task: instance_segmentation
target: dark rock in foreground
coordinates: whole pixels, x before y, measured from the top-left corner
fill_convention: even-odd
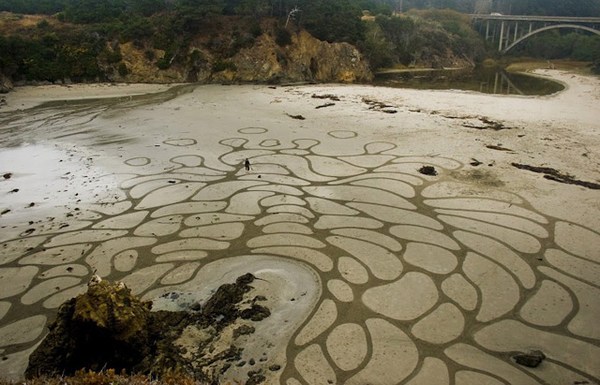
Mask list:
[[[437,170],[432,166],[423,166],[417,171],[424,175],[433,176],[437,176],[438,174]]]
[[[181,339],[185,329],[210,330],[211,337],[202,341],[207,345],[220,338],[220,331],[239,320],[242,312],[237,308],[246,293],[251,290],[250,283],[255,279],[251,273],[237,279],[236,283],[222,285],[204,307],[202,312],[190,311],[169,312],[165,311],[151,312],[151,302],[141,302],[123,283],[91,282],[87,292],[64,303],[59,309],[56,320],[49,326],[49,333],[31,356],[25,375],[29,378],[41,375],[70,375],[83,368],[96,371],[108,368],[126,372],[158,375],[166,373],[182,373],[190,375],[197,379],[212,382],[216,380],[213,359],[210,371],[197,365],[202,357],[191,357],[189,353],[181,349]],[[232,360],[240,353],[231,340],[231,345],[222,356],[218,357],[220,361]],[[269,315],[269,309],[255,304],[259,308],[257,320]],[[246,326],[243,331],[247,334],[253,332],[255,328]]]
[[[517,364],[533,368],[538,367],[541,363],[546,357],[542,351],[538,350],[534,350],[527,353],[520,353],[513,356]]]

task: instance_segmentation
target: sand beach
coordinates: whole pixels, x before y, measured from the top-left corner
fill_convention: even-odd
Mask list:
[[[165,309],[186,305],[160,300],[169,292],[200,302],[219,286],[249,271],[258,277],[250,296],[264,296],[272,316],[252,324],[257,332],[233,342],[245,347],[241,359],[222,374],[223,381],[245,381],[249,371],[261,370],[269,384],[552,384],[599,383],[600,366],[600,79],[556,70],[537,70],[536,74],[565,83],[566,90],[550,96],[485,95],[471,92],[396,89],[364,85],[238,86],[206,85],[85,85],[25,87],[6,95],[6,104],[0,109],[0,374],[9,379],[21,379],[29,356],[43,338],[61,303],[85,291],[91,274],[126,284],[133,292]],[[541,350],[546,358],[535,369],[515,363],[515,354]]]

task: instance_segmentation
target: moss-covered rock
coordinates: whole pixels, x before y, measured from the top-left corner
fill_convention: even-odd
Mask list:
[[[49,326],[49,333],[30,357],[26,377],[61,374],[71,375],[81,369],[98,370],[109,368],[130,373],[154,374],[181,373],[209,382],[216,380],[224,363],[238,356],[240,349],[233,344],[238,336],[233,336],[233,330],[238,330],[241,322],[248,322],[241,319],[241,305],[244,300],[244,294],[251,290],[250,284],[254,279],[253,274],[245,274],[237,279],[235,283],[222,285],[199,311],[151,312],[151,303],[139,301],[124,284],[101,281],[91,283],[86,293],[64,303],[59,309],[56,320]],[[260,317],[251,318],[259,320],[270,314],[268,308],[262,308]],[[192,341],[195,354],[191,354],[191,346],[186,347],[186,341]],[[214,347],[220,345],[221,354],[214,355]],[[255,328],[245,325],[245,333],[253,332]],[[188,334],[193,331],[192,339]]]

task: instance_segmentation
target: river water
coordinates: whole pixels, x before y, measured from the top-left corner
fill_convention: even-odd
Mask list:
[[[374,85],[381,86],[402,88],[447,90],[451,89],[472,91],[490,94],[521,95],[549,95],[563,90],[565,86],[552,80],[520,73],[513,73],[495,68],[479,68],[475,69],[445,70],[427,70],[392,72],[386,72],[377,74],[374,80]]]

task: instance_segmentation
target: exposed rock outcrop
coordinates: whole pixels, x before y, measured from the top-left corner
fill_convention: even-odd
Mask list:
[[[26,376],[63,374],[70,375],[80,369],[98,370],[108,368],[131,373],[155,374],[181,372],[210,383],[218,380],[218,376],[239,357],[241,349],[235,345],[236,338],[255,330],[246,319],[259,320],[270,314],[268,309],[256,303],[259,299],[249,300],[243,296],[251,290],[250,284],[254,279],[253,274],[244,274],[235,283],[222,285],[204,306],[195,307],[198,311],[190,310],[173,312],[161,311],[151,312],[151,302],[143,302],[131,294],[130,290],[121,283],[112,284],[104,280],[90,285],[87,292],[64,303],[59,309],[57,318],[49,327],[50,332],[30,357]]]
[[[290,43],[284,46],[278,45],[271,27],[265,26],[265,32],[253,39],[252,45],[241,49],[232,57],[224,57],[216,50],[207,48],[208,43],[199,40],[189,48],[188,52],[179,52],[173,57],[166,57],[166,52],[128,43],[120,44],[119,49],[122,60],[118,65],[127,70],[117,70],[114,64],[105,63],[101,65],[110,81],[164,83],[187,82],[212,83],[275,83],[316,82],[334,82],[339,83],[368,82],[373,76],[366,61],[355,47],[347,43],[330,43],[316,39],[305,30],[290,33]],[[159,69],[157,65],[158,60],[165,62],[174,62],[168,68]]]
[[[278,46],[272,36],[264,34],[257,39],[253,47],[242,49],[231,61],[235,70],[228,70],[212,75],[216,79],[243,82],[301,82],[305,81],[322,82],[366,82],[372,80],[372,74],[366,62],[356,48],[346,43],[330,43],[318,40],[302,29],[301,31],[291,36],[292,43],[284,47]]]

